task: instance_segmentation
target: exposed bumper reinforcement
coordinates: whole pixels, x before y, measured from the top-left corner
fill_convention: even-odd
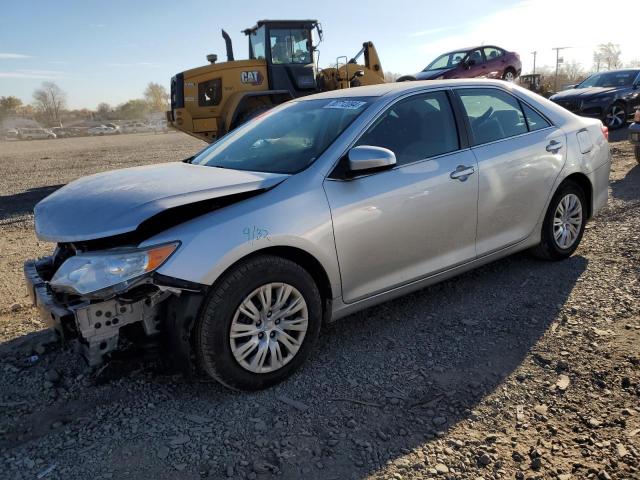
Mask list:
[[[33,303],[40,311],[43,320],[65,340],[77,337],[82,347],[82,353],[91,367],[103,363],[105,355],[117,349],[119,345],[120,329],[125,326],[141,322],[146,335],[159,334],[162,320],[159,305],[172,294],[172,291],[157,289],[142,298],[132,301],[119,297],[99,302],[77,301],[67,305],[61,305],[40,273],[52,262],[49,257],[37,261],[31,260],[25,263],[24,272],[29,294]]]

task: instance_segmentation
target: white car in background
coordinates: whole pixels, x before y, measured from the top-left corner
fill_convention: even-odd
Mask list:
[[[151,126],[142,122],[133,122],[133,123],[122,125],[122,133],[136,133],[151,132],[152,128]]]
[[[119,129],[104,125],[99,126],[88,129],[87,133],[90,135],[108,135],[119,134]]]
[[[50,130],[42,128],[23,128],[19,130],[18,138],[22,140],[45,139],[54,139],[58,137]]]

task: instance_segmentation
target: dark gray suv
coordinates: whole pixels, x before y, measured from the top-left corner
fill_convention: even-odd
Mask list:
[[[595,73],[579,84],[568,90],[562,91],[549,98],[557,104],[578,115],[600,119],[611,130],[623,127],[626,123],[629,117],[633,116],[635,107],[640,107],[640,69],[626,69]]]

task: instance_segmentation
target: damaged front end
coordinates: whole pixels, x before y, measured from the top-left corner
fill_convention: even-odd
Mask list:
[[[169,332],[174,353],[182,360],[188,360],[188,343],[180,345],[180,339],[185,338],[182,332],[176,330],[185,329],[188,323],[192,322],[197,312],[193,311],[190,315],[176,315],[176,304],[183,304],[184,313],[190,308],[197,311],[205,286],[159,275],[156,271],[173,253],[180,245],[176,242],[144,249],[130,248],[116,248],[96,251],[86,250],[81,252],[75,244],[59,244],[52,256],[25,262],[24,270],[28,291],[34,305],[38,307],[44,321],[57,332],[63,341],[78,339],[81,352],[91,366],[100,365],[108,355],[120,347],[124,338],[143,337],[159,341],[163,332]]]

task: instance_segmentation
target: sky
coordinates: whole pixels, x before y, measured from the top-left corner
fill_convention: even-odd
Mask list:
[[[423,68],[440,53],[467,46],[492,44],[520,53],[525,74],[531,71],[534,50],[538,51],[537,65],[555,65],[554,47],[572,47],[562,52],[565,61],[575,60],[590,68],[594,49],[599,43],[612,42],[620,45],[624,62],[640,58],[640,44],[637,40],[638,30],[624,19],[638,11],[637,0],[617,0],[614,9],[607,10],[605,2],[591,0],[452,0],[437,2],[425,0],[369,0],[365,1],[323,0],[318,2],[245,0],[241,1],[193,0],[55,0],[0,0],[0,96],[14,95],[31,104],[33,91],[44,81],[54,81],[66,92],[70,108],[95,108],[101,101],[116,105],[133,98],[140,98],[148,82],[155,81],[168,87],[171,75],[206,63],[205,54],[217,52],[219,61],[224,60],[225,47],[220,31],[223,27],[232,37],[236,59],[247,58],[247,40],[240,30],[254,25],[257,19],[318,19],[323,25],[324,41],[320,46],[320,66],[327,66],[339,56],[353,56],[365,41],[374,41],[384,70],[404,74],[415,73]]]

